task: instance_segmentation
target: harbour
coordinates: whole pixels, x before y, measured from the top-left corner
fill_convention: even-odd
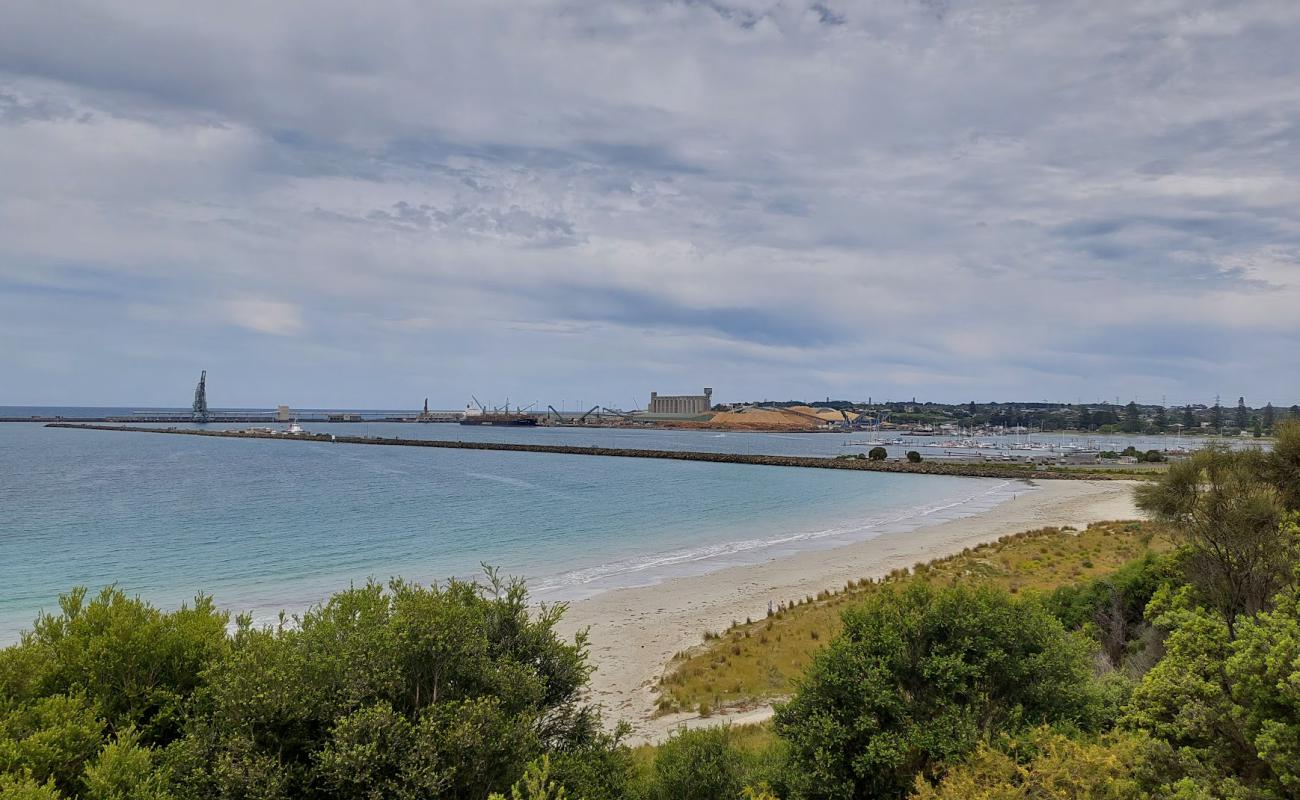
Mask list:
[[[1029,490],[1024,482],[1001,479],[767,467],[749,459],[681,460],[639,457],[612,459],[577,457],[552,447],[511,452],[492,447],[337,446],[281,433],[273,436],[161,435],[15,425],[0,428],[0,504],[7,510],[3,536],[7,589],[0,601],[0,640],[13,641],[41,609],[54,610],[59,593],[81,584],[96,590],[111,584],[171,609],[205,591],[233,611],[250,611],[259,622],[273,622],[280,609],[298,613],[343,585],[396,576],[425,581],[480,575],[482,562],[525,578],[539,600],[567,600],[862,541],[985,511]],[[354,430],[458,431],[467,437],[622,437],[698,449],[704,443],[729,441],[696,432],[531,430],[366,424]]]
[[[232,439],[250,439],[360,445],[389,446],[558,454],[563,455],[674,460],[822,469],[1011,479],[1026,478],[1090,480],[1118,477],[1116,473],[1103,471],[1055,471],[1038,468],[1034,465],[1003,464],[965,461],[940,462],[837,457],[833,458],[677,450],[659,450],[533,443],[369,437],[306,432],[290,433],[271,430],[211,430],[187,428],[167,428],[58,422],[46,424],[47,428],[128,433],[165,434]]]

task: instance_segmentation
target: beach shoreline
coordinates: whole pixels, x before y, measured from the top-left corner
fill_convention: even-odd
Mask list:
[[[734,621],[765,616],[769,600],[776,603],[843,588],[847,581],[882,576],[899,567],[909,567],[1014,533],[1051,526],[1083,528],[1094,522],[1142,517],[1133,501],[1134,481],[1044,481],[1035,488],[977,514],[897,534],[888,534],[844,546],[777,557],[763,563],[727,567],[709,574],[671,578],[652,586],[617,589],[571,603],[557,630],[567,638],[585,628],[589,630],[590,662],[597,666],[590,683],[591,700],[601,705],[608,725],[624,720],[632,725],[631,744],[660,741],[676,727],[765,720],[771,711],[763,706],[715,714],[705,720],[691,713],[652,717],[657,695],[650,689],[676,653],[700,645],[704,631],[722,631]]]

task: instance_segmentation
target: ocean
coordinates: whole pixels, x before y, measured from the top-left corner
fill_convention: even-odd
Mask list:
[[[484,564],[527,579],[535,599],[577,599],[622,586],[636,586],[880,536],[903,536],[920,526],[977,513],[1025,490],[1024,484],[996,480],[559,455],[216,439],[57,429],[26,423],[0,423],[0,642],[13,642],[41,610],[54,610],[60,593],[80,584],[95,590],[111,583],[163,607],[174,607],[200,593],[212,594],[221,607],[269,622],[283,609],[295,613],[354,583],[399,576],[423,582],[481,575]],[[305,425],[373,436],[509,439],[636,447],[832,455],[841,447],[839,435],[725,434],[703,431],[516,429],[389,423]]]

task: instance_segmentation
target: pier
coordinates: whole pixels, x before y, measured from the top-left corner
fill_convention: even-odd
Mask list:
[[[911,462],[894,460],[873,461],[865,458],[835,458],[619,448],[523,443],[393,438],[337,435],[321,433],[285,433],[265,431],[206,430],[56,422],[44,426],[50,428],[301,442],[537,453],[604,457],[643,458],[684,461],[913,474],[1018,479],[1132,480],[1133,476],[1104,471],[1054,470],[1029,465],[972,463]]]

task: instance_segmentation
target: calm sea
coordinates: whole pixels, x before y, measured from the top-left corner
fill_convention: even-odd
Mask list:
[[[978,512],[1025,490],[1023,485],[980,479],[842,472],[706,463],[182,437],[53,429],[25,423],[0,423],[0,642],[13,641],[41,609],[53,609],[59,593],[79,584],[95,588],[114,583],[161,606],[175,606],[199,592],[213,594],[221,606],[271,620],[281,608],[295,612],[354,582],[399,576],[422,581],[478,574],[484,562],[528,579],[535,596],[545,599],[578,598],[616,587],[638,585],[880,536],[904,536],[915,527]],[[690,432],[476,428],[461,425],[371,424],[305,426],[375,436],[510,439],[639,447],[811,454],[840,452],[842,436]]]

